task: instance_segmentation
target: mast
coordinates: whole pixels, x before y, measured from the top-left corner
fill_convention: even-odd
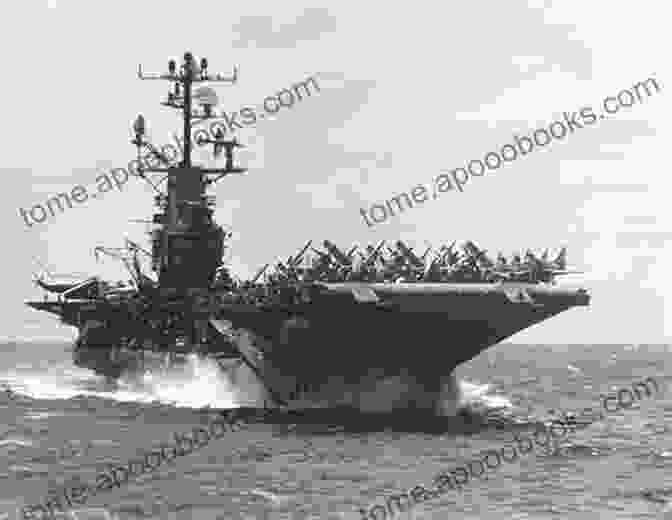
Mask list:
[[[184,145],[183,164],[183,168],[191,168],[191,129],[192,79],[191,71],[193,64],[193,58],[190,53],[186,53],[184,57],[183,74],[184,97],[183,110],[183,141]]]

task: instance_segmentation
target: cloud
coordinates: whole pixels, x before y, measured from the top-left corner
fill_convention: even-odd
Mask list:
[[[335,17],[331,16],[326,8],[313,7],[304,9],[302,13],[291,23],[287,23],[274,27],[278,18],[277,14],[267,15],[243,16],[238,23],[232,27],[233,31],[238,32],[238,39],[233,41],[233,48],[248,47],[252,45],[258,48],[276,49],[281,48],[294,48],[299,41],[310,41],[319,40],[324,34],[334,32],[337,26]]]

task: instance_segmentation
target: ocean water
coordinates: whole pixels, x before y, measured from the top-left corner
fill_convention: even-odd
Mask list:
[[[336,410],[303,413],[248,414],[245,427],[114,489],[96,494],[84,507],[105,509],[120,519],[362,519],[358,509],[384,503],[389,493],[401,493],[419,485],[429,486],[438,474],[477,459],[479,453],[511,444],[513,432],[532,434],[538,422],[551,419],[563,411],[578,412],[590,407],[597,414],[574,434],[559,441],[561,450],[550,453],[536,450],[470,481],[461,492],[450,491],[393,517],[425,519],[672,519],[672,378],[670,372],[671,347],[643,345],[526,345],[500,344],[456,369],[459,393],[446,409],[458,409],[457,415],[429,420],[412,414],[349,414]],[[253,378],[230,381],[211,364],[193,357],[182,369],[157,373],[125,374],[119,381],[108,380],[73,364],[70,344],[24,340],[0,344],[0,437],[0,518],[12,519],[12,505],[38,504],[51,491],[78,481],[92,481],[109,464],[123,464],[160,443],[173,444],[172,433],[183,433],[208,422],[214,410],[247,406],[257,393]],[[601,395],[613,394],[651,376],[660,385],[660,393],[600,418]]]

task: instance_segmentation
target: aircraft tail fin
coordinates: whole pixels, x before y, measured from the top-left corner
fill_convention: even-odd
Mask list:
[[[553,262],[554,265],[560,270],[564,270],[566,269],[567,261],[566,259],[567,249],[566,247],[562,247],[562,248]]]
[[[37,265],[38,269],[33,271],[33,279],[36,283],[38,279],[41,281],[53,279],[53,273],[51,273],[45,263],[41,261],[38,257],[33,257],[33,262]]]

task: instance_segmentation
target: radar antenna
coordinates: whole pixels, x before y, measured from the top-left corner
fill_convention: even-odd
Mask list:
[[[184,141],[183,159],[181,164],[182,168],[191,168],[191,143],[192,117],[202,120],[214,117],[212,112],[213,104],[217,102],[216,97],[211,95],[211,89],[199,89],[198,98],[203,108],[203,113],[194,112],[192,106],[192,87],[194,83],[207,82],[215,82],[236,84],[238,77],[238,69],[234,65],[233,76],[227,76],[219,74],[212,75],[208,73],[208,62],[206,58],[202,58],[199,66],[196,62],[191,52],[185,52],[183,62],[178,72],[176,61],[171,59],[168,63],[168,74],[144,74],[141,65],[138,66],[138,77],[143,80],[164,80],[173,82],[173,90],[168,92],[168,99],[162,105],[183,110],[184,127],[183,134]],[[134,126],[137,138],[132,142],[140,147],[145,133],[145,127],[144,118],[140,115]],[[208,173],[242,173],[242,171],[230,172],[208,171]],[[151,168],[151,171],[168,171],[166,170]]]

